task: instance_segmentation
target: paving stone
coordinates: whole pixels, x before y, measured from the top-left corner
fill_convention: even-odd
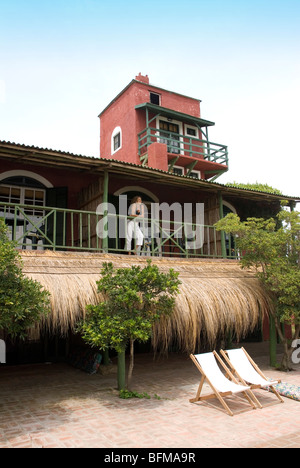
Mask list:
[[[208,403],[192,404],[188,401],[195,396],[199,383],[200,375],[189,357],[179,354],[170,354],[168,358],[153,360],[152,354],[135,355],[135,366],[132,387],[138,392],[147,392],[151,399],[120,399],[116,390],[116,375],[104,374],[89,375],[63,363],[48,365],[0,367],[0,448],[136,448],[187,448],[191,450],[198,448],[299,448],[300,403],[284,397],[284,404],[278,404],[275,396],[265,391],[256,391],[262,402],[276,403],[266,408],[247,411],[231,417],[224,413],[217,401],[214,408]],[[251,344],[249,352],[254,351],[255,360],[269,377],[280,379],[300,386],[300,365],[295,365],[295,371],[283,374],[268,367],[268,357],[262,344]],[[231,399],[231,408],[240,409],[240,404]],[[204,391],[210,391],[209,386],[205,384]]]

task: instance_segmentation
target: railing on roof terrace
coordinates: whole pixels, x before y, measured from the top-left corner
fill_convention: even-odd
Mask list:
[[[152,127],[147,127],[138,134],[138,148],[139,156],[141,156],[147,152],[148,146],[155,142],[167,144],[168,152],[180,156],[187,156],[225,165],[228,165],[228,150],[227,146],[202,139],[199,139],[188,135],[184,135],[165,131]]]
[[[0,218],[4,219],[9,229],[9,238],[15,242],[18,249],[40,249],[93,252],[105,252],[123,254],[127,254],[126,245],[126,238],[128,221],[132,219],[128,216],[107,213],[107,218],[100,213],[94,212],[50,207],[8,203],[0,203]],[[216,231],[215,226],[149,218],[143,218],[139,223],[144,236],[144,243],[139,253],[142,255],[176,257],[236,258],[236,252],[233,241],[229,238],[226,242],[226,255],[221,246],[221,233]],[[133,239],[130,252],[135,253],[135,243]],[[138,229],[136,223],[134,229]]]

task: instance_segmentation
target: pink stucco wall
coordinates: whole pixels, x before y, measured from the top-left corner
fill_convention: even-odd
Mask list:
[[[160,95],[160,106],[191,115],[196,117],[200,117],[200,101],[196,99],[191,98],[150,85],[147,77],[139,75],[120,93],[100,115],[100,157],[108,158],[140,164],[140,160],[138,154],[138,133],[144,129],[146,124],[145,117],[145,112],[138,111],[134,108],[139,104],[150,102],[150,91],[154,92]],[[116,127],[120,127],[122,132],[122,145],[120,149],[112,154],[111,149],[111,139],[112,133]]]

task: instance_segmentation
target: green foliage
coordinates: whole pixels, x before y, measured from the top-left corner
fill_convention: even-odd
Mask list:
[[[166,274],[159,271],[158,266],[152,265],[150,259],[145,267],[133,266],[129,268],[123,268],[115,269],[112,263],[104,263],[101,272],[101,279],[97,282],[98,290],[105,299],[97,305],[88,305],[85,319],[78,328],[86,342],[103,350],[111,348],[116,350],[118,354],[118,388],[122,391],[125,387],[125,350],[128,343],[130,343],[130,361],[128,373],[128,386],[130,383],[133,369],[134,341],[145,342],[151,337],[152,327],[155,321],[159,320],[161,316],[171,314],[175,304],[175,297],[179,292],[179,283],[178,274],[172,269]]]
[[[172,269],[166,274],[160,272],[158,268],[149,261],[146,267],[133,266],[129,268],[123,268],[115,269],[111,263],[104,263],[101,272],[101,278],[97,283],[99,292],[104,296],[105,300],[95,306],[90,304],[87,308],[87,313],[84,321],[79,328],[85,341],[90,344],[104,350],[111,347],[120,353],[124,350],[129,340],[143,342],[147,341],[151,335],[153,323],[163,315],[172,313],[175,302],[175,296],[178,292],[179,281],[178,276]]]
[[[43,289],[39,283],[25,276],[22,272],[22,265],[20,256],[15,248],[15,244],[8,240],[6,227],[4,221],[0,218],[0,330],[4,330],[4,332],[14,338],[17,336],[24,339],[27,333],[28,328],[40,319],[41,314],[47,314],[49,310],[49,293]]]
[[[279,322],[287,322],[295,326],[294,340],[298,338],[300,329],[300,213],[295,211],[291,212],[282,209],[275,219],[248,218],[247,221],[241,222],[239,217],[234,214],[230,214],[216,223],[216,228],[236,236],[236,245],[242,255],[240,264],[244,267],[256,267],[258,276],[273,299],[276,305],[275,323],[277,331],[282,340],[285,341]]]
[[[141,393],[139,393],[135,391],[131,391],[126,389],[123,389],[119,391],[119,397],[123,399],[137,398],[141,399],[144,398],[149,399],[151,398],[149,394],[145,392]]]
[[[281,191],[272,187],[267,184],[257,183],[259,182],[253,183],[240,183],[234,182],[230,183],[230,182],[225,185],[251,190],[254,190],[262,192],[271,193],[275,194],[282,195]]]
[[[300,323],[300,271],[299,267],[300,249],[300,213],[296,212],[281,211],[278,215],[277,219],[270,219],[248,218],[246,222],[241,222],[239,217],[234,214],[230,214],[219,221],[216,225],[217,229],[236,235],[236,244],[242,255],[241,262],[242,266],[246,267],[255,266],[257,269],[257,275],[276,299],[280,316],[282,321],[293,321],[293,323]],[[278,223],[281,227],[277,229]]]
[[[123,399],[137,398],[141,399],[145,398],[146,399],[151,399],[151,396],[146,392],[140,393],[136,391],[132,391],[125,389],[121,389],[119,392],[119,397]],[[161,400],[162,399],[159,395],[155,394],[154,393],[153,398],[157,400]]]

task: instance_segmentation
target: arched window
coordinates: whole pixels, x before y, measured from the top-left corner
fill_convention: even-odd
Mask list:
[[[45,205],[46,191],[46,187],[42,182],[27,176],[18,175],[5,178],[0,181],[0,204],[10,203],[30,205],[36,207],[29,210],[30,214],[37,215],[41,215],[42,211],[37,207],[42,207]],[[8,207],[6,212],[13,212],[14,208],[12,207]]]
[[[122,134],[121,127],[118,126],[113,130],[111,138],[111,154],[113,154],[119,150],[122,146]]]

